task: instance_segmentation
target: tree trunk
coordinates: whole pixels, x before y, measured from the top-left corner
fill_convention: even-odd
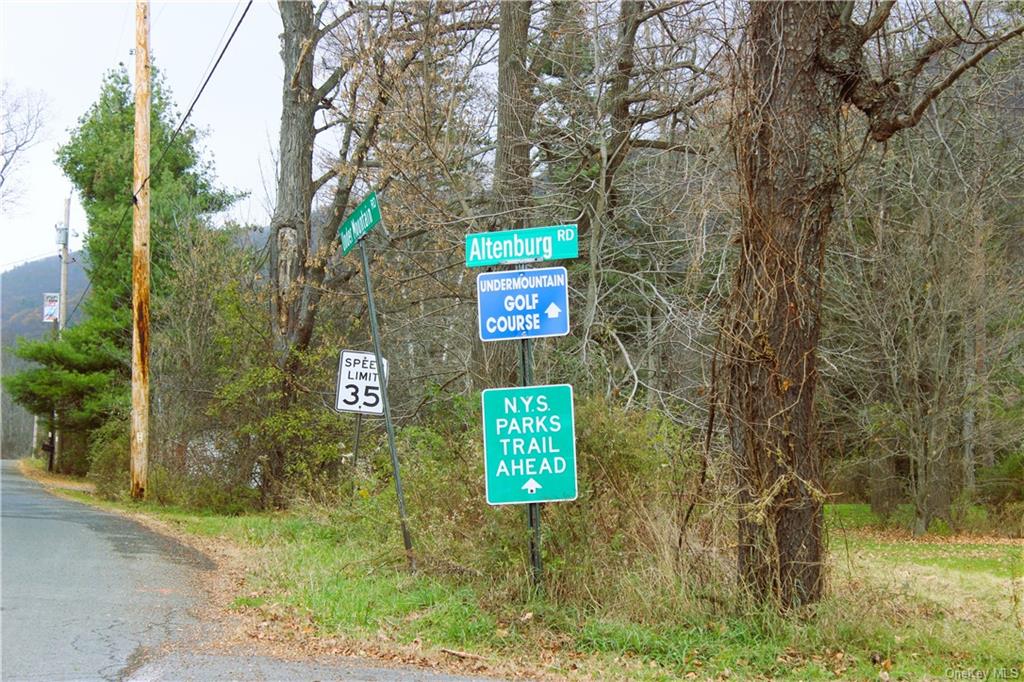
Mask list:
[[[305,262],[310,240],[310,210],[312,194],[312,172],[315,102],[313,95],[313,59],[304,53],[316,31],[312,5],[307,2],[281,1],[279,5],[283,29],[281,36],[281,55],[284,68],[276,202],[271,222],[270,248],[271,302],[271,329],[277,363],[283,372],[279,409],[286,412],[295,400],[292,373],[296,366],[292,353],[299,338]],[[286,453],[284,443],[269,443],[266,466],[262,470],[262,501],[265,507],[280,507],[284,505],[282,484],[284,476]]]
[[[1024,33],[1023,23],[979,44],[972,54],[915,99],[915,84],[927,64],[948,49],[964,44],[964,37],[950,33],[925,41],[911,58],[911,67],[879,79],[872,76],[862,47],[884,27],[896,2],[875,3],[863,24],[853,21],[853,2],[750,2],[736,83],[737,117],[733,125],[742,216],[739,262],[724,328],[726,406],[738,483],[739,573],[744,584],[761,600],[774,600],[784,608],[818,600],[822,591],[822,494],[813,402],[817,380],[816,349],[819,334],[824,250],[837,188],[840,135],[839,112],[844,103],[853,104],[868,117],[869,138],[879,143],[918,123],[936,97],[993,50]]]
[[[837,84],[817,63],[818,44],[837,19],[838,7],[823,3],[754,3],[750,4],[749,23],[738,80],[739,111],[734,140],[738,168],[742,214],[740,253],[725,329],[726,406],[738,486],[738,568],[742,583],[760,601],[773,601],[786,608],[818,600],[822,592],[822,494],[814,401],[817,378],[816,349],[819,336],[824,248],[837,188],[838,113],[842,95]]]
[[[312,96],[313,60],[302,56],[315,31],[312,5],[307,2],[283,1],[279,6],[283,26],[281,54],[284,70],[276,203],[271,221],[270,262],[273,288],[271,302],[273,336],[276,350],[280,356],[288,355],[299,318],[303,262],[310,240],[310,219],[315,102]]]
[[[528,67],[528,42],[532,4],[530,0],[504,0],[500,3],[498,65],[498,107],[495,164],[493,187],[496,222],[500,228],[521,228],[529,226],[532,192],[530,152],[531,148],[530,136],[537,107],[533,92],[533,77]],[[484,388],[494,385],[510,385],[516,382],[517,344],[503,343],[486,344],[474,337],[472,352],[473,377],[476,388]]]
[[[502,225],[524,228],[530,217],[532,187],[530,155],[531,147],[530,136],[536,111],[536,103],[533,93],[533,79],[528,68],[528,38],[532,3],[528,0],[506,0],[500,3],[498,66],[498,108],[494,182],[495,204],[499,213],[498,220]]]
[[[992,466],[992,449],[981,447],[977,440],[978,411],[983,402],[978,387],[984,382],[985,368],[985,301],[986,291],[985,232],[982,212],[976,207],[973,213],[973,247],[970,255],[971,273],[969,288],[970,311],[964,322],[964,346],[963,350],[965,377],[964,411],[962,424],[963,456],[963,485],[967,492],[973,495],[975,487],[975,471],[979,461],[984,466]]]

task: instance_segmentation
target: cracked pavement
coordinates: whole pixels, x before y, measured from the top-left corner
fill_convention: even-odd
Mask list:
[[[252,651],[215,653],[202,650],[202,643],[216,637],[215,626],[200,621],[197,615],[205,601],[200,582],[203,572],[216,568],[203,554],[126,518],[49,494],[38,484],[21,475],[14,460],[0,461],[0,638],[2,642],[2,679],[6,681],[57,680],[415,680],[451,682],[470,679],[420,670],[383,667],[375,662],[338,656],[302,661],[281,660]]]
[[[2,461],[2,559],[0,563],[3,680],[39,680],[120,679],[134,652],[156,646],[183,633],[196,622],[189,612],[193,606],[196,572],[213,569],[213,564],[198,552],[121,517],[48,494],[38,484],[21,476],[14,460]]]

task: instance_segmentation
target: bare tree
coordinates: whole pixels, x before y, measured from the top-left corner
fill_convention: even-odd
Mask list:
[[[26,90],[18,91],[9,82],[5,81],[0,86],[0,209],[5,209],[17,200],[18,189],[12,178],[19,165],[23,162],[25,152],[38,142],[45,128],[45,109],[47,105],[45,97],[41,92]]]
[[[822,346],[827,368],[825,407],[837,439],[854,454],[847,463],[870,471],[867,487],[881,512],[891,511],[896,502],[909,499],[915,511],[914,533],[925,533],[936,516],[954,527],[974,494],[975,470],[996,452],[1005,451],[1016,438],[988,407],[1005,388],[1006,376],[1022,340],[1014,322],[1020,304],[1022,279],[1012,266],[1016,259],[1010,246],[1022,238],[1013,200],[1021,191],[1019,133],[1003,103],[1012,105],[1019,62],[1009,60],[981,64],[971,77],[962,79],[941,108],[932,107],[915,129],[891,141],[884,150],[874,150],[844,182],[844,214],[829,255],[828,335]]]
[[[283,81],[277,200],[271,222],[270,257],[272,335],[281,373],[281,407],[286,410],[302,390],[297,381],[302,365],[300,356],[310,345],[322,297],[348,282],[358,270],[342,262],[335,235],[345,216],[370,188],[385,189],[395,177],[373,153],[391,109],[392,100],[436,33],[427,29],[437,16],[472,12],[473,3],[463,6],[413,4],[392,6],[360,5],[337,6],[327,0],[315,7],[309,2],[281,1]],[[282,441],[270,448],[263,476],[265,504],[280,506],[288,445]],[[447,26],[448,32],[475,31],[481,23],[473,16]],[[313,206],[322,201],[324,218],[314,225]]]

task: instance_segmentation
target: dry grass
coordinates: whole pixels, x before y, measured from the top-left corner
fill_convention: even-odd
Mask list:
[[[95,485],[81,478],[47,472],[45,468],[45,461],[41,459],[29,458],[18,459],[18,469],[25,476],[39,482],[48,488],[59,490],[67,490],[95,494]]]

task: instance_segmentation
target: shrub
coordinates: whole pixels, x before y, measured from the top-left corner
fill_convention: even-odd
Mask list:
[[[994,466],[979,471],[977,485],[980,498],[989,505],[997,509],[1008,504],[1016,502],[1024,502],[1024,450],[1006,456]]]
[[[657,411],[627,410],[601,399],[576,396],[576,424],[579,496],[575,502],[542,505],[542,541],[546,594],[561,602],[629,612],[642,605],[669,614],[676,598],[688,598],[681,576],[694,574],[694,563],[679,562],[679,509],[687,503],[699,473],[699,450],[692,445],[692,436]],[[434,404],[427,420],[399,430],[398,448],[416,553],[426,570],[486,581],[495,604],[528,598],[531,588],[529,576],[529,536],[524,506],[490,507],[485,503],[482,440],[479,410],[467,412],[466,407],[480,402],[455,400]],[[372,534],[392,534],[397,547],[397,523],[389,457],[384,439],[376,437],[372,471],[358,478],[353,496],[342,512],[341,524],[373,524]],[[698,511],[690,525],[693,533],[707,525],[702,542],[715,533],[718,527]],[[704,592],[714,591],[715,587],[703,586]],[[446,419],[445,410],[457,412]]]
[[[986,505],[990,521],[995,527],[1012,536],[1024,537],[1024,450],[1004,456],[995,466],[979,470],[977,477],[977,493],[979,501]]]
[[[119,418],[111,418],[91,433],[89,444],[89,454],[90,464],[88,476],[96,485],[97,493],[102,497],[109,499],[116,499],[124,496],[130,489],[130,430],[128,420]]]

